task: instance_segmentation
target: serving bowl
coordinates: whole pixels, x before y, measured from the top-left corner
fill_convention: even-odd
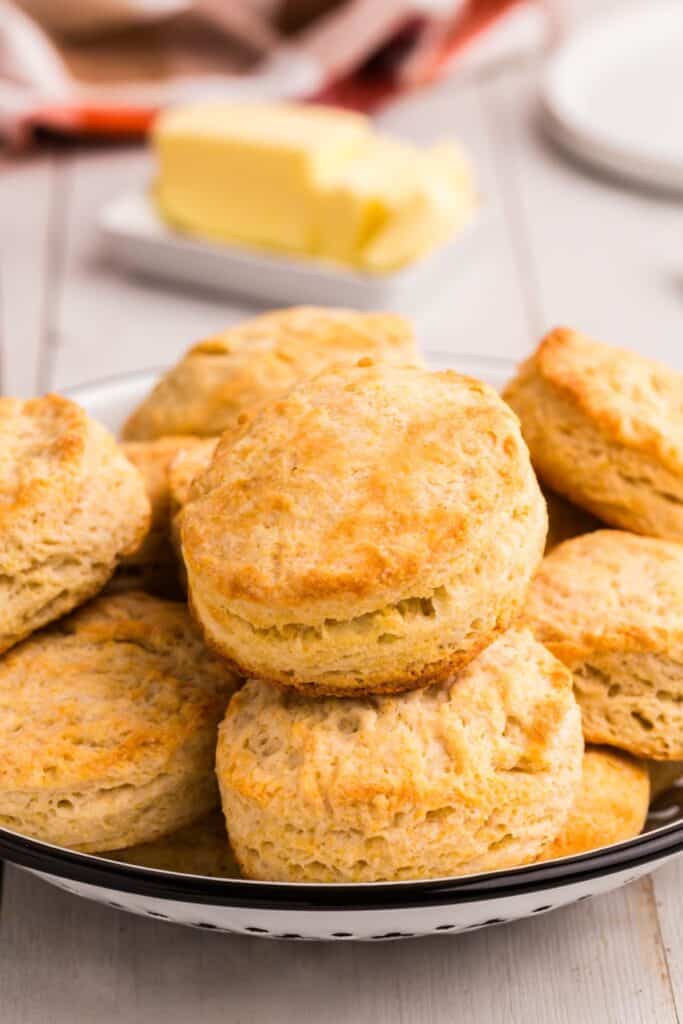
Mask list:
[[[211,930],[285,939],[380,940],[473,930],[548,911],[613,890],[653,871],[683,850],[683,778],[680,786],[671,787],[653,802],[644,832],[636,838],[583,854],[517,868],[452,878],[379,883],[330,884],[278,883],[208,877],[139,866],[64,849],[0,828],[0,856],[69,892],[139,914]],[[151,370],[98,381],[65,392],[111,429],[117,431],[128,413],[149,390],[161,370]],[[427,358],[435,368],[449,366],[499,387],[512,375],[513,366],[509,360],[432,352]]]

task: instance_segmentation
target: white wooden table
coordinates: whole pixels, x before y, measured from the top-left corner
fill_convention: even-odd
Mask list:
[[[587,1022],[666,1024],[683,1020],[682,862],[614,894],[536,919],[467,935],[371,946],[291,944],[202,933],[137,918],[66,895],[8,866],[0,920],[0,1023],[11,1024],[230,1022],[393,1024]],[[397,104],[381,118],[388,127],[418,140],[453,131],[465,141],[476,158],[489,210],[484,243],[471,268],[436,300],[417,322],[423,344],[435,349],[521,356],[550,324],[569,323],[612,342],[634,346],[683,368],[683,204],[611,186],[567,163],[537,135],[534,112],[535,67],[502,70],[482,81],[442,85]],[[221,299],[126,279],[106,264],[98,247],[94,220],[104,201],[148,177],[148,158],[138,149],[66,150],[0,161],[0,350],[3,392],[23,395],[64,387],[99,376],[171,362],[193,340],[248,312]],[[613,5],[572,1],[573,8]]]

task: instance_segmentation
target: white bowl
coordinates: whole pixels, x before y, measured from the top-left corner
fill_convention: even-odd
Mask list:
[[[560,145],[582,160],[616,177],[661,190],[683,191],[683,134],[680,129],[680,99],[683,94],[683,6],[679,0],[651,0],[590,19],[564,42],[549,61],[541,83],[541,106],[546,129]]]

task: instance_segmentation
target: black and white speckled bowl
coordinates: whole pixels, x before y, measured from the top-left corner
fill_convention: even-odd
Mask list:
[[[424,881],[330,885],[272,883],[212,878],[135,866],[55,847],[0,828],[0,856],[29,870],[67,891],[136,913],[211,930],[290,939],[381,940],[435,933],[461,932],[541,913],[615,889],[654,870],[683,850],[683,787],[673,787],[655,800],[644,833],[634,839],[577,856],[529,866],[470,876]],[[104,381],[70,390],[70,395],[101,421],[116,431],[127,413],[148,390],[158,373],[150,371]],[[439,367],[447,365],[500,386],[512,373],[511,362],[460,355],[433,354],[430,362]]]

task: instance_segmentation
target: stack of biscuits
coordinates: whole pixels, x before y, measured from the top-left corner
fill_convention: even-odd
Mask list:
[[[409,324],[398,316],[303,308],[266,314],[193,346],[128,418],[121,445],[67,398],[0,402],[0,825],[55,844],[171,870],[279,881],[346,882],[442,877],[499,869],[589,850],[636,835],[643,827],[651,795],[649,764],[658,763],[658,780],[678,775],[683,749],[683,377],[648,360],[561,329],[546,337],[503,394],[453,371],[429,372],[421,362]]]

